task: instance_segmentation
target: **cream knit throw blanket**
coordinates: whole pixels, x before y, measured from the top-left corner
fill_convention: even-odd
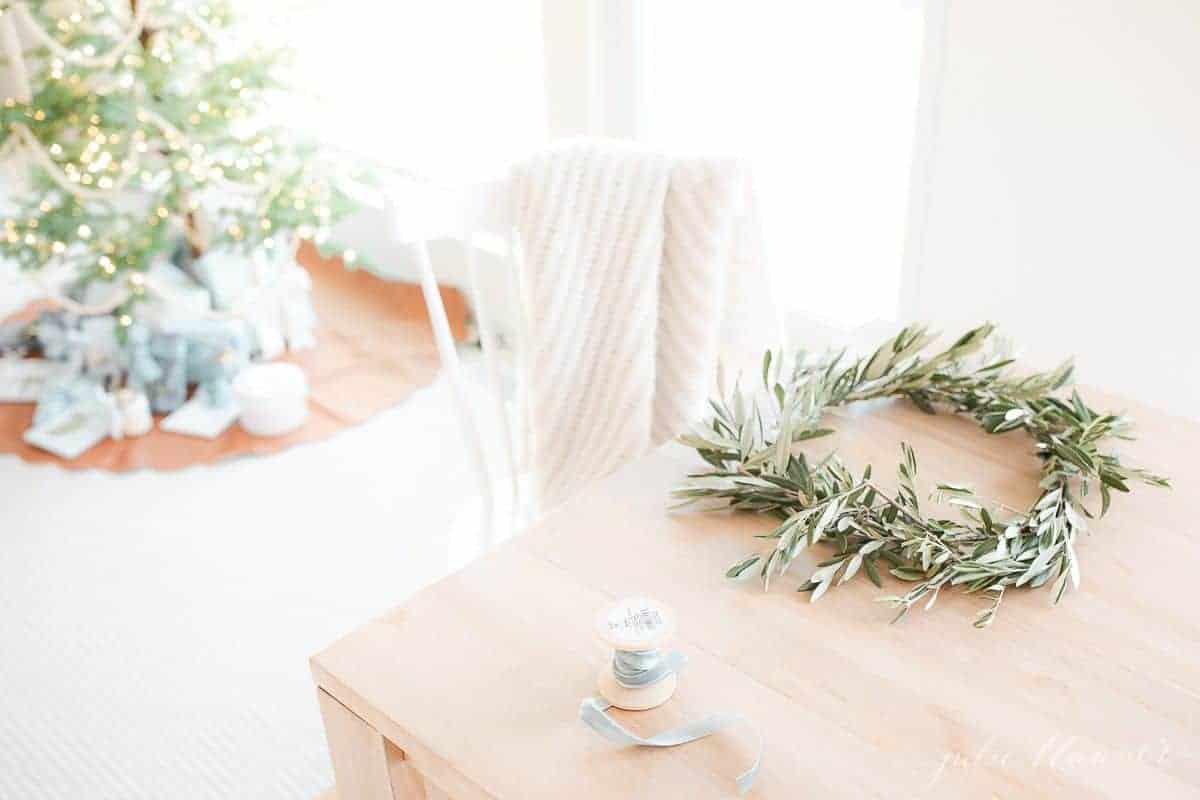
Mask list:
[[[721,359],[730,366],[779,342],[780,332],[765,270],[757,220],[745,170],[733,159],[676,159],[627,144],[587,141],[560,145],[516,167],[512,174],[515,221],[522,251],[521,274],[525,308],[525,383],[534,481],[539,509],[547,510],[581,487],[685,429],[702,409]]]

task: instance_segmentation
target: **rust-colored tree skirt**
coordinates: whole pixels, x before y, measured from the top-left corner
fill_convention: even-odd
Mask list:
[[[305,369],[310,385],[310,415],[304,427],[284,437],[260,438],[249,435],[236,423],[214,441],[155,430],[139,438],[104,441],[71,462],[27,445],[20,437],[32,422],[33,404],[0,404],[0,453],[14,453],[26,461],[55,463],[68,468],[98,468],[113,471],[143,469],[172,470],[248,453],[263,454],[279,451],[300,443],[323,439],[399,403],[417,389],[430,383],[438,370],[438,358],[420,289],[416,285],[385,281],[366,272],[345,270],[338,259],[323,260],[311,249],[301,249],[300,260],[312,274],[314,306],[318,317],[317,347],[285,357]],[[441,292],[456,340],[465,336],[466,305],[459,291],[443,288]]]

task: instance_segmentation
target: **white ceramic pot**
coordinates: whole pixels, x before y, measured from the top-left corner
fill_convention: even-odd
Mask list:
[[[276,363],[247,365],[233,380],[233,390],[241,410],[239,420],[242,427],[252,435],[266,437],[279,436],[294,431],[306,421],[308,413],[308,387],[306,377],[300,368],[292,364]]]

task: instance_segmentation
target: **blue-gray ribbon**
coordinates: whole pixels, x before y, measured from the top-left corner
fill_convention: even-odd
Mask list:
[[[699,739],[740,723],[748,723],[746,719],[738,715],[721,713],[710,714],[699,720],[647,737],[640,737],[619,724],[607,712],[613,705],[605,698],[597,696],[584,699],[580,707],[580,719],[597,733],[616,743],[652,747],[673,747]],[[678,651],[672,651],[664,657],[659,650],[643,651],[626,651],[616,650],[613,661],[614,676],[618,684],[626,688],[637,688],[652,685],[674,673],[686,663],[686,658]],[[743,794],[751,789],[761,763],[763,743],[760,735],[758,751],[751,767],[736,778],[737,789]]]
[[[614,650],[613,665],[614,678],[619,685],[626,688],[639,688],[652,685],[679,671],[686,663],[686,658],[679,650],[673,650],[664,657],[659,649],[644,651],[628,651]]]

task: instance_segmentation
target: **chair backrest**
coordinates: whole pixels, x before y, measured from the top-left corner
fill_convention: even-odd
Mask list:
[[[523,408],[518,397],[507,397],[502,371],[502,343],[497,331],[493,292],[484,291],[484,285],[508,284],[510,297],[521,299],[508,180],[498,180],[457,187],[441,187],[415,180],[404,180],[386,191],[387,215],[398,241],[412,246],[416,254],[422,289],[440,359],[449,382],[467,447],[473,459],[483,503],[483,526],[489,547],[514,532],[533,510],[527,506],[520,490],[518,452],[520,445],[518,434],[525,425],[513,423],[509,408]],[[480,410],[470,402],[461,364],[451,332],[429,253],[428,241],[447,237],[461,240],[466,267],[469,300],[479,336],[488,386],[498,424],[499,454],[484,436]],[[504,254],[498,263],[504,275],[484,277],[480,270],[477,242],[486,238],[493,249]],[[517,358],[523,349],[514,341],[511,351]],[[520,392],[520,381],[515,381],[516,392]],[[518,335],[522,325],[512,326]]]
[[[417,245],[419,269],[443,364],[454,387],[464,430],[477,459],[493,537],[498,536],[496,477],[507,466],[511,512],[537,511],[532,502],[551,504],[684,428],[703,401],[724,349],[762,337],[774,346],[779,340],[762,259],[749,183],[737,160],[721,158],[672,159],[620,143],[571,142],[513,170],[513,178],[449,190],[410,185],[393,194],[393,215],[404,239]],[[502,458],[488,462],[487,446],[466,393],[459,361],[446,321],[426,241],[449,235],[464,242],[467,284],[502,433]],[[515,339],[516,409],[527,415],[514,426],[505,410],[493,302],[507,294],[520,309]],[[483,291],[477,244],[485,235],[503,241],[506,258],[499,262],[512,292]],[[522,503],[518,446],[530,459],[534,501]],[[516,252],[524,237],[529,253]]]

